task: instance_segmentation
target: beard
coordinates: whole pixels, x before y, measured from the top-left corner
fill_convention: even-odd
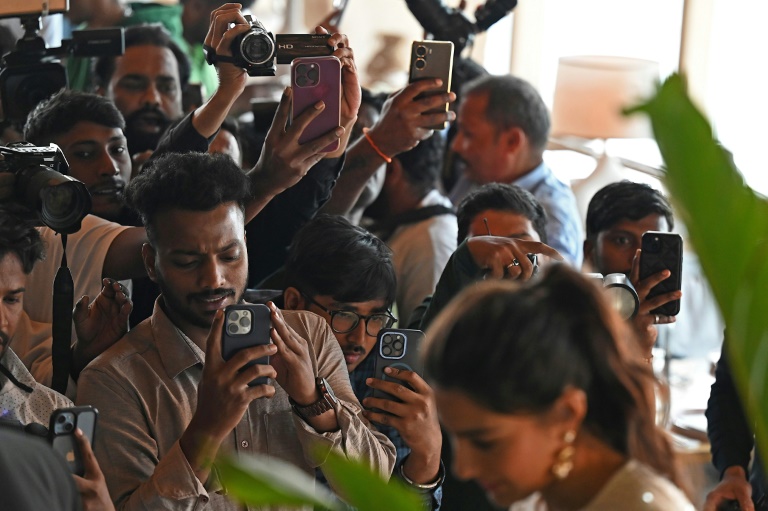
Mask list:
[[[171,124],[171,120],[161,111],[154,107],[145,106],[125,117],[125,134],[130,156],[150,150],[155,150],[160,140],[165,133],[167,129]],[[148,131],[139,125],[146,123],[148,118],[152,120],[160,129],[156,131]]]

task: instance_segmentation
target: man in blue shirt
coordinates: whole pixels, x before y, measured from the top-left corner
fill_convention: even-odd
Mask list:
[[[445,471],[440,459],[442,439],[432,388],[415,372],[396,369],[387,375],[408,386],[373,378],[377,347],[377,335],[380,330],[391,326],[396,321],[390,310],[395,299],[396,281],[391,251],[383,242],[362,228],[354,226],[342,217],[322,215],[307,223],[295,237],[286,262],[283,299],[285,309],[313,311],[328,321],[342,349],[355,395],[367,409],[363,415],[393,442],[397,450],[397,463],[394,474],[425,497],[425,504],[434,510],[440,506],[441,487]],[[374,388],[399,397],[400,402],[371,397]]]
[[[454,204],[459,204],[468,193],[481,185],[492,182],[514,184],[530,192],[544,208],[548,219],[546,233],[549,244],[577,269],[581,269],[583,232],[574,196],[569,186],[558,179],[542,160],[550,128],[550,118],[546,107],[537,91],[528,82],[509,75],[499,76],[484,76],[466,84],[463,89],[457,117],[457,131],[451,147],[464,169],[464,173],[451,191],[450,198]]]

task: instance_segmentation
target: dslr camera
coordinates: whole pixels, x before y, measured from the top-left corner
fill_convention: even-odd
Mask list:
[[[274,76],[276,72],[276,64],[290,64],[294,58],[302,57],[329,56],[333,51],[327,44],[330,34],[280,34],[274,35],[268,31],[258,19],[254,19],[249,15],[245,15],[245,19],[250,23],[250,30],[236,37],[231,44],[232,63],[246,70],[249,76]]]
[[[15,174],[15,183],[12,201],[13,212],[32,225],[45,225],[58,233],[71,234],[80,230],[82,219],[91,211],[91,196],[83,183],[67,175],[69,168],[63,153],[57,145],[51,144],[47,147],[40,147],[24,142],[19,142],[6,147],[0,146],[0,171]]]

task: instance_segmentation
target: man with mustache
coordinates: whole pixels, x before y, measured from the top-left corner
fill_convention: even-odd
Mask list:
[[[125,130],[130,155],[155,150],[166,129],[174,121],[182,118],[182,92],[189,81],[189,62],[187,57],[160,24],[129,26],[125,32],[125,53],[121,56],[106,56],[98,59],[94,69],[98,93],[113,101],[126,120]]]
[[[457,131],[450,148],[464,164],[464,173],[451,191],[450,198],[457,206],[470,191],[484,184],[493,182],[514,184],[529,191],[544,208],[547,215],[547,240],[573,266],[580,269],[582,261],[582,229],[574,195],[568,185],[558,180],[543,160],[543,152],[546,146],[550,127],[549,113],[541,97],[531,84],[510,75],[497,76],[484,76],[467,83],[463,88],[457,118]]]
[[[95,453],[111,462],[104,468],[108,487],[118,509],[241,509],[226,497],[212,464],[218,452],[263,453],[289,461],[310,473],[323,466],[324,456],[318,458],[315,448],[339,450],[351,458],[359,458],[384,475],[391,472],[395,450],[386,437],[369,429],[350,386],[342,354],[329,326],[318,316],[301,312],[281,311],[271,304],[271,344],[244,349],[225,362],[221,355],[222,308],[241,302],[247,281],[248,265],[244,222],[249,179],[230,158],[223,155],[191,153],[166,155],[155,160],[129,184],[126,193],[129,204],[140,213],[150,241],[141,248],[148,276],[162,289],[151,318],[141,323],[84,370],[79,381],[77,403],[95,405],[101,412]],[[245,367],[248,362],[270,355],[270,363]],[[257,377],[270,377],[269,384],[248,386]]]
[[[397,464],[394,474],[423,496],[427,509],[439,509],[442,496],[441,485],[446,473],[440,458],[442,439],[432,390],[415,371],[394,370],[389,376],[408,385],[407,389],[396,384],[373,378],[379,330],[392,326],[395,320],[390,311],[396,295],[396,277],[391,251],[384,242],[360,227],[354,226],[341,216],[320,215],[305,225],[294,239],[285,268],[283,300],[286,309],[311,311],[323,317],[334,333],[343,354],[355,394],[367,409],[364,414],[397,448]],[[400,403],[372,397],[374,387],[400,398]],[[385,410],[390,413],[382,413],[371,409]]]

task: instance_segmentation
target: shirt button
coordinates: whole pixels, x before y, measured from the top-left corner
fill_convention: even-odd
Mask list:
[[[200,498],[201,502],[204,503],[208,503],[209,499],[209,497],[205,495],[202,495]]]
[[[241,442],[241,446],[244,448],[248,448],[249,444],[250,443],[246,440],[244,440]]]

